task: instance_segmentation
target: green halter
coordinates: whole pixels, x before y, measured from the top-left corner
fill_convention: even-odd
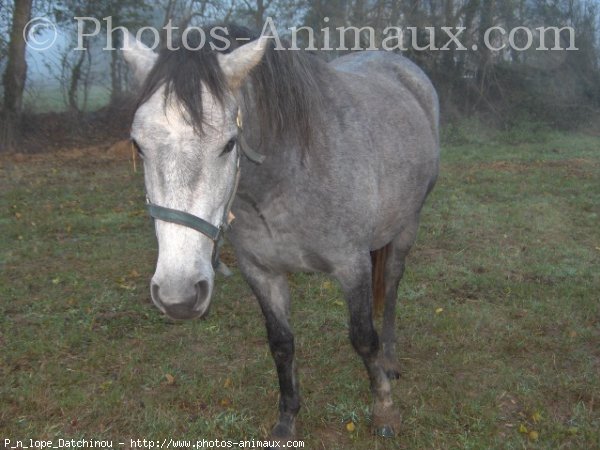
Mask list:
[[[147,205],[150,216],[156,219],[185,226],[193,229],[205,235],[214,242],[214,247],[212,259],[213,268],[217,269],[220,263],[219,258],[219,252],[223,242],[223,235],[230,225],[231,221],[230,216],[231,209],[239,181],[240,175],[240,156],[242,152],[250,161],[261,165],[266,157],[257,152],[250,147],[244,137],[243,132],[241,111],[238,109],[236,120],[238,130],[237,143],[239,150],[237,154],[235,182],[232,192],[225,208],[223,217],[220,224],[216,226],[201,218],[186,212],[152,204],[147,197]]]

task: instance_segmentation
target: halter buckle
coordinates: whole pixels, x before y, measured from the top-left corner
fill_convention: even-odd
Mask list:
[[[236,119],[236,123],[238,128],[239,128],[241,131],[243,127],[243,123],[241,110],[242,109],[238,108]]]

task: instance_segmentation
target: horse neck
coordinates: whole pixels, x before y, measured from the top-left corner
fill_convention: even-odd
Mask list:
[[[281,75],[275,79],[271,75],[249,77],[240,94],[243,114],[245,118],[244,132],[250,142],[264,153],[269,154],[273,152],[284,153],[289,160],[299,154],[302,158],[306,157],[308,151],[321,137],[321,133],[326,127],[326,121],[320,119],[326,116],[327,105],[331,102],[331,95],[336,92],[337,77],[331,67],[323,61],[310,59],[292,51],[295,57],[282,58],[279,63],[281,70],[275,72]],[[260,118],[261,115],[274,118],[270,119]],[[285,123],[279,127],[280,121]],[[265,78],[271,81],[266,82]]]
[[[265,128],[265,124],[261,124],[257,113],[256,104],[254,100],[254,91],[249,94],[240,103],[240,108],[242,115],[243,124],[242,131],[247,142],[253,149],[268,157],[276,153],[286,159],[291,159],[302,154],[302,150],[300,146],[294,143],[292,137],[287,135],[284,130],[281,136],[277,136],[270,130]],[[250,85],[249,89],[252,89]]]

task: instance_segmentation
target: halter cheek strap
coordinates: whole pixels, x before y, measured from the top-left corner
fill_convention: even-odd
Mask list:
[[[237,139],[240,149],[249,160],[259,165],[263,163],[265,159],[265,155],[259,153],[252,148],[247,142],[243,134],[243,122],[240,108],[238,110],[236,121],[238,131],[238,135]]]
[[[225,208],[223,217],[218,227],[201,218],[187,212],[164,207],[152,203],[146,197],[148,210],[151,217],[160,220],[181,225],[195,230],[203,234],[214,242],[212,260],[213,268],[217,269],[220,263],[219,258],[219,254],[223,241],[223,234],[229,227],[234,217],[231,213],[231,209],[240,179],[240,154],[243,153],[248,159],[257,164],[261,164],[266,157],[252,149],[247,143],[243,136],[242,119],[241,112],[239,109],[236,120],[238,130],[237,143],[239,150],[237,153],[235,181],[233,189]]]

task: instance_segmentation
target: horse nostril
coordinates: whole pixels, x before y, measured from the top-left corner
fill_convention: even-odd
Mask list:
[[[208,297],[209,293],[209,284],[206,280],[202,280],[197,283],[196,282],[196,287],[197,297],[198,303],[203,303],[206,298]]]
[[[151,283],[151,297],[156,306],[164,313],[164,308],[161,301],[159,293],[160,288],[158,284],[153,281]]]

